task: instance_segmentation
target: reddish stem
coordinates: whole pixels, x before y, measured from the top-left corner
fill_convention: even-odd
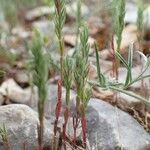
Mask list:
[[[82,133],[84,145],[84,146],[86,150],[86,145],[87,133],[86,135],[87,131],[87,124],[86,117],[84,115],[81,119]]]
[[[11,150],[11,146],[10,146],[9,142],[5,142],[7,143],[4,143],[4,150]]]
[[[43,140],[44,126],[44,107],[40,102],[38,103],[39,113],[40,111],[39,116],[39,121],[40,123],[38,127],[38,150],[43,150]]]
[[[58,121],[61,111],[62,101],[62,84],[61,80],[58,80],[58,87],[57,100],[56,111],[55,109],[56,120]]]
[[[77,137],[76,136],[77,128],[79,124],[79,118],[77,113],[77,116],[73,117],[73,122],[74,136],[73,141],[74,145],[76,145]]]
[[[64,150],[66,150],[66,143],[65,145],[66,141],[66,129],[69,117],[69,111],[67,106],[66,109],[64,113],[64,119],[63,130],[63,134],[64,146]]]
[[[76,134],[77,122],[77,118],[75,117],[73,117],[73,123],[74,135],[73,142],[75,146],[76,144]]]
[[[62,81],[60,80],[58,80],[58,84],[57,82],[58,86],[57,101],[55,112],[56,120],[55,118],[54,127],[54,144],[53,142],[54,146],[53,144],[54,148],[53,149],[55,150],[56,148],[56,136],[58,128],[57,126],[61,111],[62,103]]]

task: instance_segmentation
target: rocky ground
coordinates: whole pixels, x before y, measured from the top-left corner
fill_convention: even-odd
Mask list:
[[[23,23],[18,24],[9,32],[9,24],[5,21],[0,22],[0,49],[2,46],[2,53],[0,53],[0,66],[6,73],[5,77],[1,79],[0,92],[0,125],[5,124],[12,149],[15,150],[27,149],[32,150],[36,149],[37,145],[37,124],[39,123],[38,118],[37,107],[38,95],[36,86],[30,86],[30,79],[25,65],[28,59],[28,43],[31,43],[32,33],[32,28],[37,28],[49,39],[47,45],[46,49],[50,50],[53,62],[51,66],[48,84],[48,96],[45,105],[45,122],[44,145],[45,150],[49,149],[53,135],[53,127],[55,115],[54,113],[56,104],[57,94],[57,87],[56,83],[59,77],[57,70],[57,66],[59,57],[53,22],[51,18],[54,13],[54,7],[43,6],[39,6],[24,13],[22,17]],[[135,98],[119,93],[102,89],[97,87],[92,90],[92,97],[88,105],[87,114],[88,132],[88,148],[91,150],[117,150],[121,149],[126,150],[150,150],[150,105],[146,104]],[[106,1],[102,1],[98,4],[103,4],[102,7],[98,7],[96,0],[92,0],[90,1],[86,1],[82,8],[82,14],[87,22],[90,34],[89,42],[91,46],[89,56],[90,66],[89,79],[94,80],[96,79],[96,66],[95,51],[93,47],[94,40],[98,42],[99,48],[101,70],[108,76],[106,77],[113,79],[112,74],[112,60],[111,49],[107,47],[111,44],[108,42],[111,22],[108,16],[103,16],[102,11],[109,11],[109,1],[106,5]],[[125,21],[126,25],[123,32],[123,39],[121,45],[121,53],[126,59],[127,53],[127,49],[132,42],[137,43],[137,28],[136,24],[137,12],[137,7],[133,1],[127,1]],[[75,2],[67,4],[67,20],[63,31],[67,55],[72,55],[74,51],[76,31],[74,27],[75,19]],[[144,26],[145,38],[143,42],[142,53],[146,55],[150,55],[150,6],[145,10],[144,17],[145,21],[149,17],[148,22],[145,22]],[[130,92],[136,93],[148,99],[150,96],[150,79],[146,78],[143,82],[139,81],[130,88]],[[144,63],[144,61],[136,51],[140,49],[135,48],[134,57],[134,64],[132,73],[134,78],[139,74]],[[122,65],[119,69],[119,82],[123,82],[127,71]],[[72,87],[70,107],[73,109],[76,93]],[[73,137],[73,132],[71,128],[71,116],[67,131]],[[65,89],[63,89],[63,106],[62,113],[65,105]],[[78,137],[81,138],[81,127],[78,130]],[[3,143],[0,139],[0,150],[3,150]],[[58,124],[62,125],[63,116],[62,115]],[[145,74],[145,75],[150,73],[150,67]],[[149,4],[149,0],[145,2]]]

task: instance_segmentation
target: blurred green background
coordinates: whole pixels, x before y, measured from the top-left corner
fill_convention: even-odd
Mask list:
[[[36,7],[40,5],[47,5],[45,4],[51,5],[53,4],[53,0],[0,0],[0,22],[5,20],[6,21],[9,23],[10,27],[12,27],[17,24],[18,19],[22,17],[23,16],[25,11],[28,9]]]

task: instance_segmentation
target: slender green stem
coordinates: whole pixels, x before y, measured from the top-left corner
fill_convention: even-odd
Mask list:
[[[98,52],[96,43],[94,44],[95,46],[96,54],[97,68],[98,78],[99,76],[99,82],[101,82],[101,74],[100,65]]]
[[[112,86],[109,86],[109,89],[117,91],[125,94],[140,100],[144,102],[145,103],[146,103],[150,104],[150,101],[138,95],[125,90]]]
[[[103,87],[107,86],[104,84],[106,84],[105,82],[105,78],[101,72],[99,58],[98,49],[96,43],[93,45],[95,45],[96,55],[96,60],[97,68],[97,72],[99,80],[99,82]]]
[[[60,55],[60,59],[61,71],[61,81],[63,81],[63,68],[65,67],[63,67],[64,53],[64,42],[62,38],[60,39],[59,40]]]
[[[68,108],[70,97],[70,89],[67,89],[66,92],[66,105]]]

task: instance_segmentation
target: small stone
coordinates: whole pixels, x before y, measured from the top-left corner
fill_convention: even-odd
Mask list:
[[[71,46],[75,46],[76,42],[76,35],[71,35],[67,34],[69,35],[64,35],[64,42],[69,45]],[[92,37],[89,37],[88,40],[88,44],[91,46],[93,46],[95,41]],[[80,42],[80,41],[79,40],[79,42]]]
[[[2,84],[0,88],[0,91],[3,96],[8,97],[6,98],[10,100],[9,101],[17,103],[25,104],[29,103],[31,95],[31,91],[23,89],[12,79],[9,79],[4,82]]]
[[[76,18],[77,6],[77,2],[73,2],[70,4],[66,5],[66,11],[69,18],[75,19]],[[84,4],[81,5],[81,10],[82,14],[80,14],[84,17],[88,15],[89,13],[88,7]]]
[[[41,17],[46,16],[53,14],[54,14],[55,10],[54,7],[45,6],[41,6],[39,7],[38,7],[27,12],[25,18],[27,21],[33,21]]]
[[[26,39],[31,37],[31,32],[30,31],[26,31],[24,28],[20,27],[16,27],[11,30],[13,31],[11,31],[14,36],[18,36],[18,38],[22,39]]]
[[[0,30],[1,34],[7,32],[5,33],[9,32],[9,27],[8,23],[0,19]]]
[[[41,20],[33,22],[32,26],[34,27],[32,28],[35,28],[39,30],[44,36],[53,37],[54,37],[55,33],[55,26],[53,22],[45,20]]]
[[[29,82],[29,78],[25,71],[17,71],[17,73],[15,75],[15,79],[18,83],[25,84]]]
[[[99,87],[94,87],[93,90],[92,95],[93,93],[93,97],[104,100],[104,101],[111,102],[109,103],[113,102],[114,92],[110,90],[105,90]]]

